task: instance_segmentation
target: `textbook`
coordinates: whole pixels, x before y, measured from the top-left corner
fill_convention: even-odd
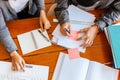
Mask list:
[[[105,28],[104,33],[105,31],[106,36],[111,48],[113,57],[114,64],[115,68],[120,68],[120,33],[119,35],[120,31],[120,24],[116,24],[116,25],[109,26]]]
[[[12,63],[10,62],[0,61],[0,80],[48,80],[49,70],[49,66],[38,65],[28,64],[25,65],[25,71],[12,71],[11,69]]]
[[[54,73],[52,79],[53,80],[118,80],[119,70],[112,68],[100,63],[93,61],[91,61],[87,59],[80,57],[82,58],[79,58],[71,60],[69,59],[68,54],[65,54],[61,52],[58,59],[55,70],[54,69]]]
[[[47,33],[47,31],[41,32],[40,29],[35,29],[37,30],[34,30],[21,34],[17,36],[21,49],[23,54],[25,54],[36,50],[41,49],[46,47],[51,46],[51,41],[50,43],[49,37]]]

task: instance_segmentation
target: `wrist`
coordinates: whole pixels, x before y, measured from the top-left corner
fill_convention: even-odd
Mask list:
[[[98,34],[100,31],[100,30],[99,26],[95,24],[96,25],[92,25],[92,27],[94,27]]]
[[[13,57],[18,55],[19,54],[15,51],[14,51],[10,53],[10,56]]]

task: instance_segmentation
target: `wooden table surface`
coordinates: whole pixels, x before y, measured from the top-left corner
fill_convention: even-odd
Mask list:
[[[12,36],[12,37],[17,45],[18,49],[18,51],[22,57],[23,57],[26,62],[26,63],[31,64],[44,65],[49,66],[49,80],[53,79],[52,78],[52,77],[56,64],[59,54],[62,50],[62,52],[67,52],[67,50],[66,49],[56,45],[52,45],[52,46],[41,49],[30,53],[25,55],[22,55],[22,54],[19,43],[18,42],[17,35],[22,33],[26,32],[39,28],[39,23],[38,18],[30,18],[28,19],[16,20],[8,22],[7,21],[7,25]],[[110,47],[103,32],[99,33],[101,34],[98,34],[92,46],[92,47],[87,48],[85,53],[80,53],[80,56],[86,58],[90,60],[92,60],[105,64],[109,66],[111,66],[112,59],[112,55]],[[0,60],[5,61],[11,61],[10,57],[7,52],[4,48],[2,44],[0,42]],[[50,16],[48,17],[50,21],[52,26],[51,29],[48,30],[49,37],[52,38],[52,32],[58,23],[54,23],[53,20],[54,17],[55,19],[55,16]],[[100,13],[104,13],[107,11],[105,10],[96,10],[94,11],[90,11],[90,13],[94,14],[96,17],[97,18],[102,14]],[[52,1],[50,0],[46,0],[46,13],[51,5]]]

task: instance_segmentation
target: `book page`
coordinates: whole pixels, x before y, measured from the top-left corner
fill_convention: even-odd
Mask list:
[[[65,54],[65,56],[62,67],[61,69],[57,80],[85,80],[88,68],[89,62],[89,60],[80,58],[79,59],[69,60],[69,58],[67,54]]]
[[[11,69],[12,63],[8,62],[6,62],[0,61],[0,80],[48,80],[49,68],[48,66],[34,65],[30,64],[26,64],[25,67],[25,71],[24,72],[22,71],[12,71]]]
[[[87,76],[85,80],[117,80],[118,78],[118,70],[107,66],[103,64],[97,62],[91,61],[90,62],[90,63],[88,71]]]

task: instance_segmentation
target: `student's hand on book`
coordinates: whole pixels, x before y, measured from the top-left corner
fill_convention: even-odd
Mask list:
[[[71,24],[68,22],[66,22],[62,24],[60,28],[60,32],[64,35],[66,36],[70,36],[70,32]]]
[[[42,31],[43,31],[50,28],[51,26],[49,20],[47,18],[44,10],[41,10],[40,13],[40,27]]]
[[[24,59],[15,51],[10,54],[10,55],[12,59],[12,70],[17,71],[24,71],[25,63]]]
[[[99,29],[98,26],[94,25],[94,26],[80,30],[79,33],[83,33],[84,31],[85,34],[79,38],[77,39],[80,40],[84,40],[84,43],[80,45],[80,46],[84,48],[92,46],[94,40],[97,34]]]

